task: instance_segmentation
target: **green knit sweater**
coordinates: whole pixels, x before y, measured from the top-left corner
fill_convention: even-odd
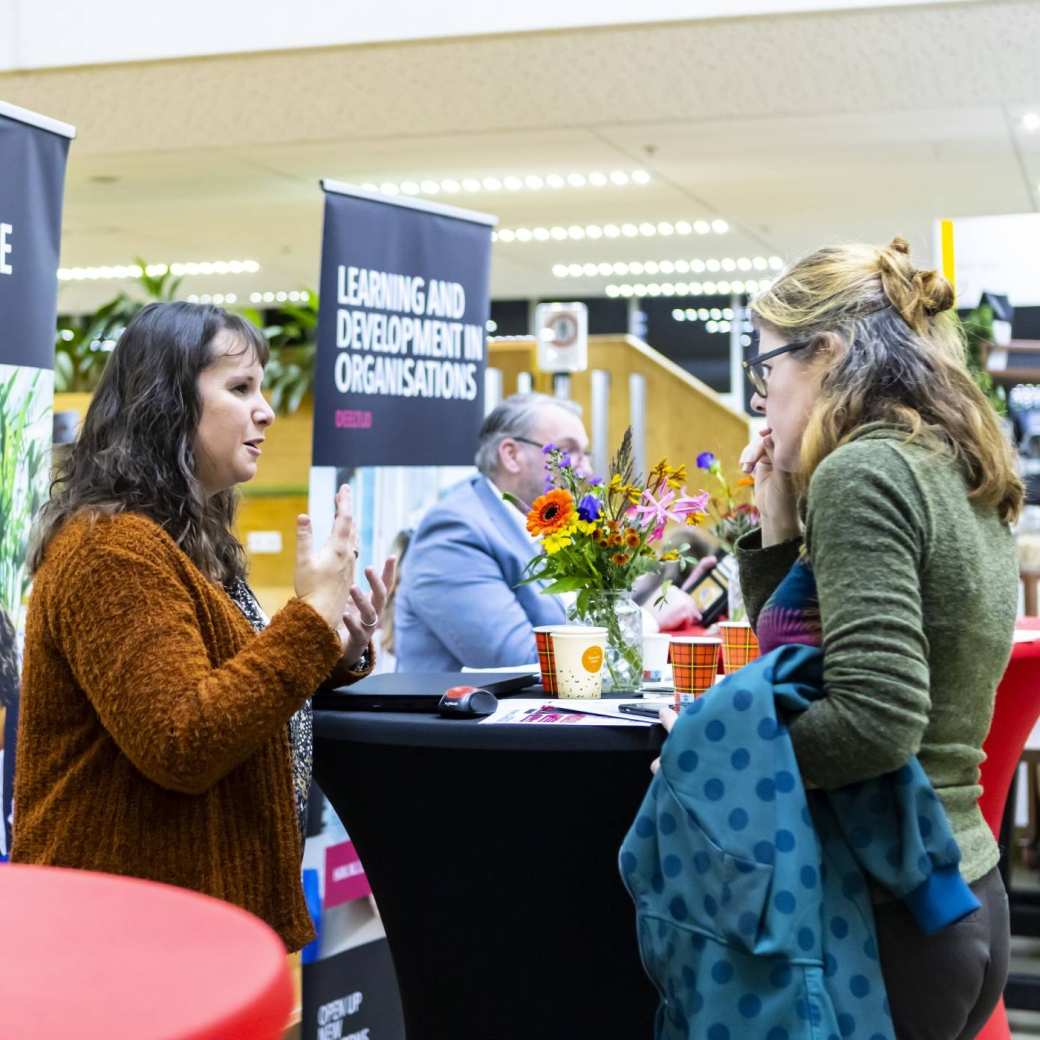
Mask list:
[[[962,873],[969,883],[986,874],[998,861],[998,847],[978,808],[981,748],[991,721],[995,691],[1009,658],[1016,614],[1018,573],[1012,533],[994,510],[977,507],[969,499],[961,470],[949,455],[917,443],[905,444],[905,431],[872,423],[827,457],[813,474],[806,497],[804,546],[816,577],[823,631],[825,696],[792,722],[790,732],[804,778],[814,786],[834,788],[892,771],[916,754],[946,808],[962,853]],[[752,623],[803,547],[801,538],[762,549],[759,530],[744,537],[737,546],[742,587]]]

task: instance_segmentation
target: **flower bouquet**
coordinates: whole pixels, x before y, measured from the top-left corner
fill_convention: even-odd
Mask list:
[[[577,622],[607,628],[606,676],[605,690],[639,690],[642,677],[642,619],[640,607],[631,599],[632,584],[642,575],[657,569],[663,560],[686,560],[686,549],[663,551],[661,543],[668,523],[698,524],[704,521],[710,496],[703,492],[691,496],[685,491],[686,470],[662,460],[652,469],[645,483],[635,472],[628,429],[606,479],[576,470],[568,454],[551,444],[545,446],[546,492],[534,501],[527,515],[527,530],[541,542],[541,552],[529,562],[525,582],[548,582],[543,591],[549,594],[578,593],[569,615]]]
[[[741,476],[733,488],[726,478],[717,457],[712,452],[703,452],[697,458],[696,463],[698,468],[710,474],[718,488],[717,492],[708,496],[708,521],[706,525],[729,555],[720,560],[719,567],[728,578],[729,602],[728,616],[731,621],[745,620],[746,614],[739,583],[739,574],[733,554],[735,545],[739,538],[759,525],[760,516],[752,501],[754,481],[750,476]]]

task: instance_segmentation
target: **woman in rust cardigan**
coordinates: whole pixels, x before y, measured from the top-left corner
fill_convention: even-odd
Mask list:
[[[194,889],[245,907],[269,923],[293,951],[314,935],[300,885],[301,831],[312,762],[309,697],[323,681],[349,682],[372,668],[371,639],[395,573],[391,558],[380,575],[367,570],[370,596],[354,585],[356,531],[350,512],[349,488],[340,489],[332,535],[323,547],[313,548],[309,518],[298,518],[295,597],[267,623],[245,580],[245,556],[232,531],[236,485],[252,479],[273,414],[260,391],[268,344],[250,324],[213,306],[173,303],[148,305],[131,321],[114,349],[74,447],[62,464],[37,528],[31,563],[35,576],[27,623],[15,785],[13,860],[127,874]]]

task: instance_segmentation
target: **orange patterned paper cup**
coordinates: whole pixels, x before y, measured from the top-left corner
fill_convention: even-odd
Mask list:
[[[535,635],[541,679],[544,690],[548,694],[556,695],[558,691],[554,651],[551,636],[552,626],[535,628]]]
[[[680,699],[699,696],[715,683],[723,640],[716,636],[699,637],[673,637],[669,650],[672,666],[675,691]]]
[[[727,675],[738,670],[759,656],[760,652],[758,641],[748,622],[721,622],[719,626],[722,636],[722,655],[724,671]]]

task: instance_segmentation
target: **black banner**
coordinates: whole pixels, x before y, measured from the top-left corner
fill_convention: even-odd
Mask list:
[[[0,862],[8,857],[11,845],[12,796],[19,701],[20,639],[30,578],[27,565],[28,540],[35,509],[47,496],[52,428],[53,373],[56,324],[57,283],[65,164],[72,128],[0,102],[0,760]]]
[[[381,939],[302,966],[304,1002],[303,1002],[301,1040],[404,1040],[405,1034],[399,999],[395,987],[386,983],[394,978],[393,964],[387,941]]]
[[[478,430],[484,415],[485,329],[488,316],[492,218],[438,206],[351,193],[326,183],[317,357],[315,367],[313,465],[345,467],[385,465],[464,465],[472,463]]]
[[[0,309],[0,364],[53,369],[57,294],[57,268],[59,263],[64,176],[69,139],[64,132],[52,131],[7,114],[11,110],[0,106]]]

